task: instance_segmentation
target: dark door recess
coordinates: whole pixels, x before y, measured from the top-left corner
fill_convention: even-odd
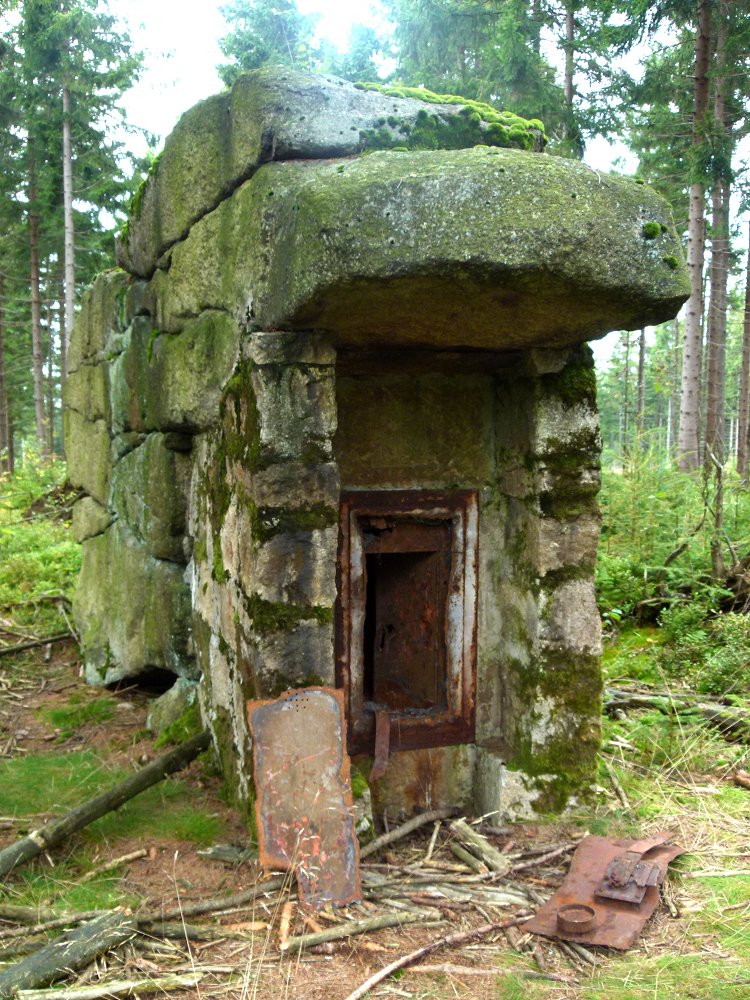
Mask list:
[[[346,694],[350,751],[373,752],[376,713],[386,713],[390,720],[390,750],[424,747],[471,741],[474,727],[477,495],[467,492],[444,494],[400,491],[349,493],[342,500],[339,557],[339,600],[337,618],[337,679]]]

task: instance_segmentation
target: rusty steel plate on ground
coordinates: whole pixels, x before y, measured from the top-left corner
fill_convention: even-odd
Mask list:
[[[599,891],[611,865],[635,848],[645,865],[658,867],[663,877],[670,862],[684,852],[684,848],[663,842],[666,835],[660,834],[650,841],[614,840],[590,835],[582,840],[572,859],[569,871],[559,889],[524,926],[524,930],[545,936],[591,945],[597,945],[626,950],[634,946],[647,921],[659,903],[659,885],[647,885],[642,900],[637,902],[601,897]],[[578,918],[579,930],[568,916],[578,908],[588,919]],[[655,844],[649,849],[643,850],[650,842]]]
[[[288,691],[273,701],[248,701],[248,718],[252,736],[256,793],[256,811],[260,863],[265,869],[292,869],[296,873],[301,903],[315,910],[328,904],[343,905],[360,900],[359,849],[355,831],[349,760],[346,750],[346,728],[343,692],[332,688],[311,687]]]

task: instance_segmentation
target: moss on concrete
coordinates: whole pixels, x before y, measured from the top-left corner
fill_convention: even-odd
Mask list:
[[[245,609],[252,624],[253,630],[260,635],[266,635],[273,632],[292,629],[303,621],[315,621],[321,624],[330,624],[333,620],[333,608],[321,606],[303,606],[278,602],[271,602],[263,599],[256,594],[250,594],[245,597]]]
[[[319,530],[338,524],[339,509],[326,504],[299,508],[257,506],[248,499],[247,504],[250,513],[252,537],[258,543],[264,543],[281,533]]]
[[[489,105],[454,95],[437,95],[426,89],[383,85],[370,83],[356,85],[362,89],[377,92],[391,97],[416,99],[432,105],[460,105],[458,114],[446,116],[423,109],[418,112],[416,120],[405,120],[393,115],[377,123],[375,129],[361,130],[360,134],[367,149],[388,149],[397,151],[437,149],[459,149],[481,144],[492,146],[527,150],[542,149],[547,141],[543,124],[537,119],[527,120],[509,111],[499,111]]]
[[[203,727],[199,706],[197,701],[191,705],[172,723],[160,733],[154,744],[156,748],[179,744],[183,742],[202,731]]]

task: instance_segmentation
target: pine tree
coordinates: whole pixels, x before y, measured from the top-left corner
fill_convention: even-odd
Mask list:
[[[313,70],[318,62],[318,55],[312,44],[313,33],[318,19],[317,15],[301,15],[294,0],[233,0],[219,9],[230,31],[219,41],[220,50],[229,61],[216,68],[224,85],[230,86],[241,73],[270,64],[286,65],[302,70]]]

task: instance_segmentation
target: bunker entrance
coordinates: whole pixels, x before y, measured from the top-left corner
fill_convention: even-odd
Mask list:
[[[450,574],[450,522],[426,523],[381,519],[385,527],[372,524],[364,531],[366,562],[366,602],[364,627],[363,690],[366,708],[416,712],[446,709],[446,611]]]
[[[346,695],[350,751],[372,753],[375,741],[376,717],[388,714],[391,750],[445,745],[473,740],[474,721],[476,577],[476,494],[465,492],[444,495],[409,491],[346,494],[342,502],[339,547],[339,599],[337,613],[337,678]]]

